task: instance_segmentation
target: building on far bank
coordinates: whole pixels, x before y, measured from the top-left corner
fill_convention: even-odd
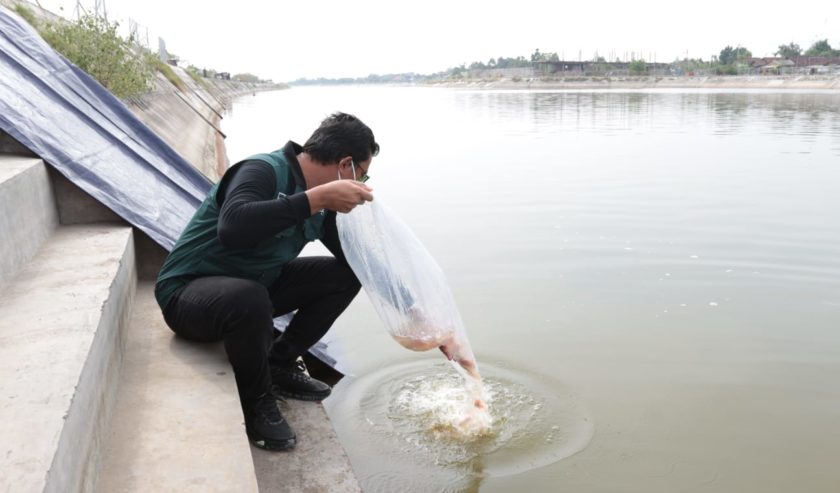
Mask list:
[[[775,57],[756,57],[748,59],[747,63],[751,74],[772,75],[778,75],[799,74],[803,75],[834,74],[840,73],[840,57],[820,56],[797,56],[789,58]]]
[[[794,63],[798,73],[819,74],[840,74],[840,56],[799,56],[790,58]]]
[[[750,74],[771,75],[792,74],[795,66],[794,62],[782,57],[755,57],[747,59]]]
[[[534,71],[536,76],[581,75],[605,75],[609,76],[618,75],[629,75],[632,62],[582,61],[561,61],[540,61],[534,62]],[[653,75],[664,75],[670,72],[671,66],[667,63],[642,62],[644,63],[646,73]]]

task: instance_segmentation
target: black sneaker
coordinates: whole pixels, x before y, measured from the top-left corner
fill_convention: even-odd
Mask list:
[[[313,401],[320,401],[329,396],[331,392],[331,387],[322,381],[313,378],[308,375],[303,361],[298,360],[285,367],[271,367],[272,385],[272,391],[283,396],[300,400]]]
[[[246,431],[249,438],[254,445],[260,448],[268,450],[285,450],[293,448],[297,442],[295,434],[280,412],[277,401],[277,396],[270,392],[260,396],[246,418]]]

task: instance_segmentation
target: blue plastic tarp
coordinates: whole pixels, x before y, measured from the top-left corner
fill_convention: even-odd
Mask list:
[[[0,129],[31,150],[72,182],[169,251],[213,184],[136,117],[122,102],[87,74],[52,49],[28,23],[7,9],[0,6]],[[325,345],[319,343],[309,351],[333,367],[336,361],[327,354]],[[283,323],[279,321],[275,325],[282,329]]]
[[[68,179],[168,250],[172,248],[179,235],[211,187],[211,182],[145,125],[117,98],[92,78],[52,49],[27,22],[5,8],[0,8],[0,128],[42,158]]]

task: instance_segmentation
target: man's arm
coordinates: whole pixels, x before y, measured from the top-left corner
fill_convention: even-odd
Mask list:
[[[221,208],[218,226],[218,235],[220,243],[226,247],[233,248],[253,247],[259,243],[311,216],[309,200],[304,192],[286,196],[277,196],[275,171],[269,164],[259,160],[251,160],[240,164],[229,181],[223,180],[218,193],[218,198]]]

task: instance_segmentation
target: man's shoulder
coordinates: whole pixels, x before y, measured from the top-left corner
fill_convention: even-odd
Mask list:
[[[265,163],[273,167],[288,167],[289,165],[288,160],[282,148],[271,152],[255,154],[243,160],[242,163],[256,161]]]
[[[229,168],[223,176],[218,185],[218,190],[224,197],[231,186],[236,187],[250,183],[271,183],[271,191],[276,189],[277,174],[271,164],[263,160],[248,158],[237,163]]]

